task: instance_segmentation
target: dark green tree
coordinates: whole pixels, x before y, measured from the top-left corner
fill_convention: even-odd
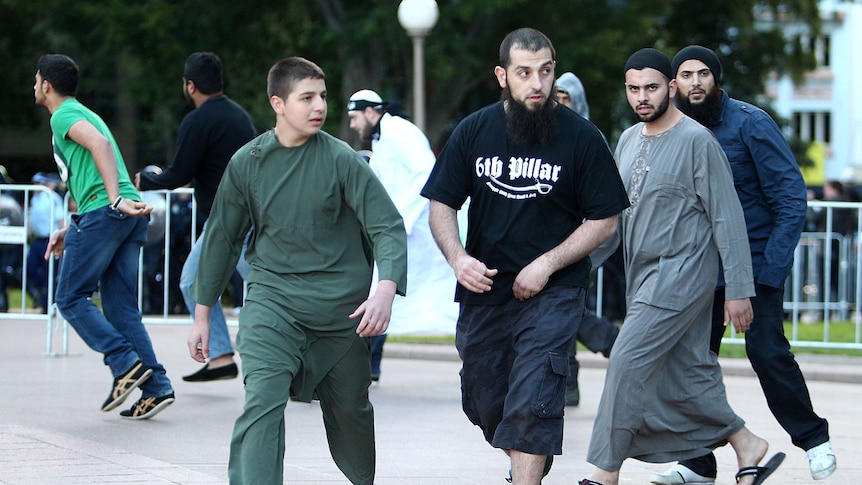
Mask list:
[[[77,60],[85,73],[79,96],[109,120],[124,144],[124,152],[138,166],[169,163],[176,131],[183,114],[191,108],[181,96],[182,65],[189,52],[208,49],[219,54],[225,65],[226,92],[250,111],[261,131],[272,125],[272,114],[265,92],[266,70],[281,57],[300,55],[317,62],[326,71],[330,113],[325,129],[352,142],[356,141],[346,122],[345,101],[356,89],[371,88],[409,109],[412,102],[412,46],[409,38],[397,21],[398,2],[391,0],[321,0],[288,2],[207,0],[143,0],[131,3],[119,0],[0,0],[0,58],[7,74],[0,81],[0,127],[37,127],[47,137],[46,114],[32,107],[32,85],[36,58],[43,52],[65,52]],[[816,31],[820,24],[815,0],[734,0],[696,4],[675,0],[615,0],[562,2],[547,0],[439,0],[440,19],[426,40],[427,133],[437,147],[453,124],[476,109],[498,99],[500,89],[493,75],[501,39],[511,30],[525,26],[537,27],[549,36],[557,48],[557,72],[574,71],[584,82],[591,108],[591,118],[613,143],[621,129],[633,122],[622,91],[622,67],[627,57],[638,48],[652,45],[672,56],[677,49],[695,42],[717,49],[725,66],[725,86],[736,97],[762,103],[765,77],[772,71],[792,73],[797,80],[812,64],[811,54],[781,36],[778,23],[756,23],[755,14],[771,13],[775,19],[793,18]]]

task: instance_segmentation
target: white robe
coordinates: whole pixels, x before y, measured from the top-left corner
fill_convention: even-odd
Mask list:
[[[380,180],[402,216],[407,234],[408,256],[407,297],[395,296],[388,334],[454,334],[460,305],[454,302],[456,280],[453,271],[434,241],[428,221],[430,201],[419,195],[435,163],[436,158],[425,135],[414,125],[407,120],[385,113],[380,121],[380,136],[378,140],[372,141],[370,167]],[[372,292],[376,289],[376,272]]]

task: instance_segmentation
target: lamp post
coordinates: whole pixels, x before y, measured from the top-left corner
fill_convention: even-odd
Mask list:
[[[414,67],[413,71],[414,99],[414,118],[416,126],[424,132],[425,128],[425,101],[424,78],[424,39],[437,22],[439,15],[439,10],[435,0],[402,0],[399,5],[398,12],[398,20],[413,41],[413,51]]]

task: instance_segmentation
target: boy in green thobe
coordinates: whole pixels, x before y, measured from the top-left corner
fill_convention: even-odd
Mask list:
[[[247,298],[240,316],[237,348],[241,358],[246,394],[245,410],[236,421],[230,451],[229,474],[231,484],[282,484],[285,431],[284,410],[288,398],[305,402],[319,398],[333,460],[353,484],[373,484],[375,465],[373,411],[367,395],[370,381],[368,338],[386,332],[395,293],[404,294],[406,283],[406,236],[402,219],[384,189],[362,158],[348,145],[320,130],[327,114],[324,72],[311,61],[296,57],[280,60],[268,72],[268,93],[276,118],[276,126],[239,149],[228,165],[209,218],[193,295],[198,304],[188,343],[191,357],[203,363],[208,355],[209,309],[219,298],[234,269],[247,231],[254,227],[245,258],[251,268]],[[380,271],[378,290],[368,298],[374,260]]]

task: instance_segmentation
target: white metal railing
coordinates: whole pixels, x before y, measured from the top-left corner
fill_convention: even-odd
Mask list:
[[[172,245],[172,220],[174,216],[171,209],[173,197],[182,196],[190,198],[191,205],[190,236],[191,245],[197,238],[197,206],[193,188],[179,188],[172,190],[158,190],[142,192],[146,203],[155,206],[151,216],[151,224],[158,223],[161,217],[164,221],[164,248],[163,279],[162,311],[160,315],[149,314],[143,316],[144,323],[169,323],[178,319],[170,317],[170,284],[171,269],[170,265]],[[139,308],[143,308],[144,289],[144,254],[142,249],[139,259],[138,282],[138,302]],[[190,316],[182,316],[181,321],[190,321]]]
[[[804,232],[795,250],[792,270],[785,284],[785,296],[784,300],[785,320],[791,322],[791,331],[788,337],[793,347],[850,349],[862,351],[862,243],[862,202],[808,201],[810,213],[819,215],[825,226],[818,231]],[[837,342],[832,339],[830,328],[838,322],[849,322],[854,325],[854,337],[852,341]],[[800,325],[823,321],[823,337],[820,341],[800,340]],[[837,233],[835,225],[837,211],[848,211],[841,215],[854,223],[855,230],[848,234]],[[598,268],[596,283],[597,290],[596,311],[601,317],[603,307],[603,268]],[[744,339],[731,328],[730,336],[723,339],[723,343],[744,344]]]
[[[821,212],[825,225],[822,231],[804,232],[795,251],[794,265],[786,284],[784,306],[786,318],[792,325],[790,338],[793,347],[808,347],[862,349],[862,245],[858,244],[862,239],[862,203],[809,201],[809,210]],[[35,192],[51,190],[39,185],[0,184],[0,245],[21,252],[21,303],[0,314],[0,319],[21,319],[42,322],[46,325],[45,356],[68,355],[68,324],[57,311],[53,301],[53,292],[49,291],[49,307],[46,315],[27,310],[27,304],[33,300],[27,293],[27,255],[30,249],[30,199]],[[151,220],[152,224],[164,224],[164,261],[162,267],[163,281],[161,313],[146,314],[142,318],[146,324],[189,322],[189,315],[170,316],[170,282],[172,241],[172,202],[174,197],[191,197],[191,242],[197,238],[196,206],[193,188],[174,189],[143,192],[146,203],[155,206]],[[849,321],[855,326],[855,336],[852,342],[836,342],[831,338],[830,327],[839,321],[843,323]],[[816,341],[799,340],[799,327],[811,321],[824,322],[823,339]],[[855,231],[848,235],[836,233],[833,229],[837,210],[848,211],[855,224]],[[143,309],[144,287],[144,256],[142,251],[139,261],[138,282],[138,304]],[[597,314],[602,315],[604,289],[602,276],[603,268],[599,268],[597,274]],[[723,340],[728,343],[741,344],[745,340],[731,331],[731,336]],[[57,331],[61,332],[61,350],[54,352],[54,338]],[[54,288],[54,267],[49,267],[50,288]],[[7,211],[5,203],[10,200],[18,201],[17,212],[15,204],[10,203]],[[8,281],[7,291],[14,281]]]
[[[862,247],[859,243],[862,239],[862,203],[852,202],[808,201],[809,211],[818,212],[825,225],[817,231],[804,232],[794,254],[794,265],[785,287],[784,309],[792,325],[790,338],[792,346],[818,348],[838,348],[862,350]],[[852,342],[837,342],[832,339],[831,326],[838,322],[848,322],[854,326],[854,337]],[[823,321],[823,337],[821,341],[799,340],[799,329],[801,325]],[[840,210],[841,219],[851,222],[851,230],[841,233],[836,225]]]
[[[30,251],[32,222],[30,206],[32,197],[39,192],[51,192],[50,188],[40,185],[10,184],[0,184],[0,245],[7,256],[13,259],[16,266],[20,263],[20,274],[19,267],[11,268],[20,281],[21,301],[19,305],[13,306],[8,297],[10,289],[14,287],[10,278],[14,276],[4,267],[0,276],[5,279],[4,287],[6,293],[7,311],[0,314],[0,318],[11,318],[45,322],[46,326],[46,336],[48,352],[50,352],[51,334],[57,314],[53,302],[53,291],[47,291],[48,307],[45,314],[27,311],[27,304],[33,299],[28,297],[28,256]],[[54,288],[55,272],[55,265],[51,264],[48,267],[48,288]],[[50,210],[50,221],[56,221],[59,217],[52,203]],[[56,228],[52,222],[52,229]]]
[[[10,305],[7,312],[0,312],[0,319],[30,320],[43,322],[46,326],[45,356],[68,356],[69,325],[61,316],[54,303],[55,274],[53,265],[49,265],[48,306],[44,314],[28,309],[34,298],[28,293],[27,257],[31,248],[30,236],[32,224],[30,213],[30,201],[35,192],[51,190],[45,186],[18,184],[0,184],[0,247],[21,255],[20,286],[13,286],[7,277],[7,295],[10,289],[19,289],[21,296],[20,304],[14,306]],[[160,190],[143,192],[144,201],[155,207],[149,221],[151,225],[162,225],[164,238],[162,271],[163,279],[163,302],[161,314],[143,315],[143,322],[148,323],[189,322],[190,316],[173,317],[169,316],[171,259],[172,243],[172,202],[174,197],[186,197],[190,199],[191,209],[190,230],[192,242],[197,238],[197,209],[193,188],[180,188],[173,190]],[[144,293],[144,255],[143,250],[139,256],[138,287],[138,306],[142,308]],[[67,210],[63,219],[67,224],[71,215],[68,211],[69,201],[67,193],[64,206]],[[60,350],[55,352],[55,332],[61,333]],[[53,206],[51,217],[55,220]],[[93,297],[98,300],[98,292]]]

